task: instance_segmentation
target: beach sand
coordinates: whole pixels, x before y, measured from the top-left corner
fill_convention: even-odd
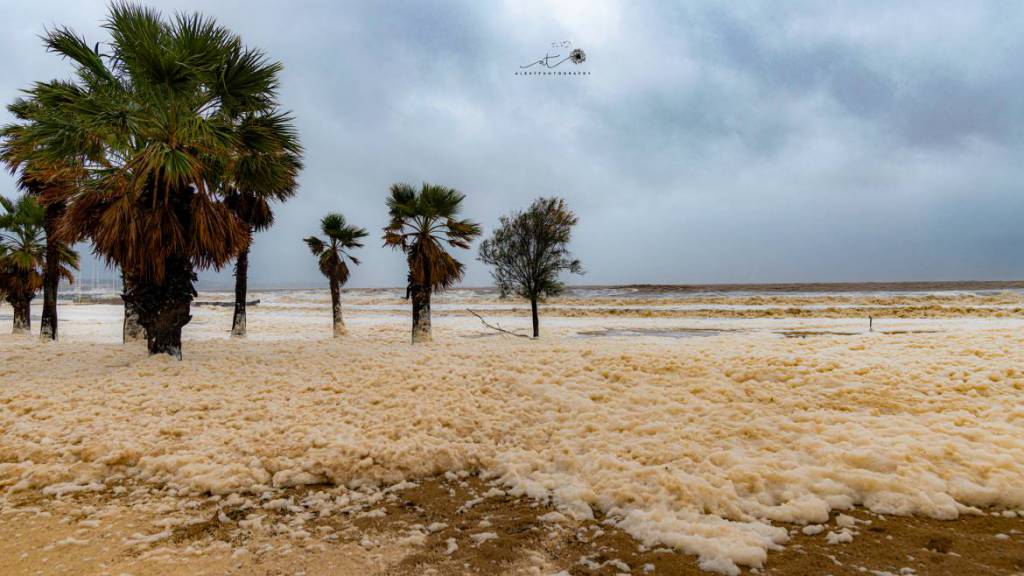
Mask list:
[[[550,313],[542,319],[542,341],[498,335],[458,310],[474,306],[508,329],[522,330],[529,320],[507,311],[507,302],[441,302],[432,345],[409,346],[407,316],[392,309],[390,296],[346,308],[351,336],[331,341],[322,297],[279,296],[249,312],[250,339],[227,339],[231,310],[200,306],[186,332],[185,361],[147,356],[142,346],[118,344],[117,306],[93,304],[62,307],[64,340],[51,344],[10,336],[0,337],[0,555],[10,560],[4,574],[415,574],[698,573],[700,569],[732,574],[755,567],[763,573],[1011,574],[1024,568],[1024,326],[1014,314],[988,318],[966,313],[901,316],[899,308],[918,306],[927,295],[886,296],[891,313],[869,331],[864,318],[830,314],[837,306],[877,306],[882,296],[804,296],[809,317],[702,317],[716,301],[661,301],[648,318]],[[932,308],[1018,307],[1019,295],[941,297]],[[696,304],[697,315],[674,316],[681,306]],[[730,297],[734,306],[764,306]]]

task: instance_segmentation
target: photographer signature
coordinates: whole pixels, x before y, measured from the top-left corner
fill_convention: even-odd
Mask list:
[[[552,63],[552,60],[560,58],[560,54],[551,55],[546,53],[545,57],[525,65],[520,66],[520,69],[525,69],[537,65],[551,69],[559,66],[567,61],[571,61],[575,64],[581,64],[586,60],[586,56],[583,50],[577,48],[572,50],[566,57]]]

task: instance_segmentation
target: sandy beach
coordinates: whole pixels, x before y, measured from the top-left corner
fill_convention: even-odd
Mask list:
[[[11,574],[339,574],[467,573],[578,574],[722,572],[821,573],[1014,573],[1024,567],[1024,414],[1019,401],[1024,385],[1024,323],[1019,292],[681,295],[577,294],[553,301],[543,316],[544,339],[533,341],[497,333],[466,312],[467,307],[513,333],[529,326],[520,304],[473,291],[454,291],[435,304],[435,342],[410,347],[404,301],[387,291],[350,291],[344,295],[348,337],[331,340],[326,294],[316,291],[264,292],[249,314],[249,339],[229,339],[230,307],[195,306],[183,362],[120,343],[117,305],[72,303],[61,307],[64,340],[49,344],[7,334],[0,339],[0,474],[3,553]],[[887,310],[868,330],[865,310]],[[601,314],[630,306],[644,315]],[[230,294],[207,293],[199,301],[230,299]],[[801,315],[763,313],[799,309]]]
[[[0,576],[1024,576],[1024,163],[1024,74],[1019,73],[1024,3],[960,2],[925,11],[917,2],[497,2],[205,2],[194,0],[31,1],[0,19],[0,239]]]

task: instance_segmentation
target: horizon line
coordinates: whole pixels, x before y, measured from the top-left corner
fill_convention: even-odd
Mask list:
[[[816,288],[828,291],[844,291],[849,288],[858,287],[874,287],[878,289],[907,290],[934,288],[959,289],[1024,289],[1024,278],[1009,280],[881,280],[859,281],[789,281],[767,282],[722,282],[700,283],[622,283],[600,284],[565,284],[566,289],[596,289],[619,288],[692,290],[709,289],[718,289],[722,291],[739,291],[752,289],[773,290],[783,290],[789,288]],[[269,284],[261,285],[249,284],[249,290],[297,290],[304,289],[317,290],[325,287],[318,285],[302,283],[290,285],[277,285]],[[379,286],[343,287],[342,290],[400,290],[406,287],[398,285]],[[493,285],[466,285],[451,288],[447,291],[462,290],[493,290],[498,288]],[[217,284],[204,290],[208,291],[234,291],[232,283]]]

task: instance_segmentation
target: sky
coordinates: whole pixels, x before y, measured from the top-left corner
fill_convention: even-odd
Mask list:
[[[250,260],[251,287],[319,286],[325,282],[301,238],[316,232],[321,215],[335,210],[372,232],[349,287],[402,286],[405,260],[378,240],[387,219],[384,200],[391,182],[431,182],[454,187],[466,195],[464,214],[490,231],[503,213],[524,208],[537,196],[563,196],[580,217],[571,247],[587,274],[565,280],[578,284],[1024,279],[1024,34],[1024,3],[1007,1],[661,2],[582,1],[578,2],[367,2],[236,0],[147,2],[167,12],[202,10],[283,64],[281,106],[292,111],[306,152],[298,196],[275,208],[277,225],[256,237]],[[69,25],[92,42],[104,42],[105,1],[0,0],[0,50],[6,57],[0,72],[0,101],[9,102],[33,81],[70,77],[70,66],[44,51],[39,36],[48,26]],[[552,69],[589,74],[517,76],[520,67],[549,55],[566,55],[565,42],[586,52],[586,62]],[[476,246],[455,256],[468,264],[465,286],[489,285],[488,269],[476,259]],[[231,286],[231,269],[201,274],[202,288]],[[0,175],[0,193],[15,194],[14,178]],[[91,275],[91,259],[84,259],[83,274]]]

